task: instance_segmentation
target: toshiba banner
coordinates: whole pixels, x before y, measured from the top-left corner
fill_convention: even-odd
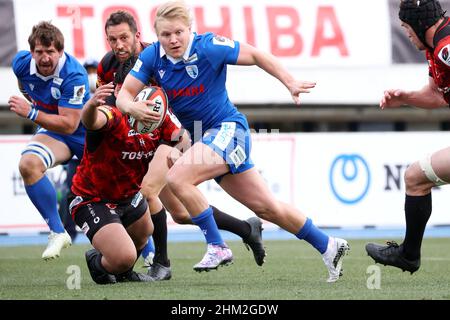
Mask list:
[[[256,167],[277,199],[295,206],[308,216],[312,218],[317,225],[324,227],[395,227],[404,226],[404,206],[405,188],[403,178],[407,166],[433,152],[447,146],[450,136],[450,132],[437,132],[435,133],[365,133],[255,134],[252,155]],[[17,166],[21,152],[29,137],[19,136],[0,136],[0,154],[2,154],[2,165],[0,169],[0,191],[2,195],[2,208],[0,212],[0,232],[45,231],[47,227],[27,196]],[[227,195],[215,182],[211,181],[200,185],[201,190],[211,204],[222,210],[239,218],[246,219],[254,213]],[[450,225],[450,216],[448,212],[449,186],[433,189],[433,212],[428,225]],[[58,187],[66,177],[59,167],[49,171],[50,178]],[[169,217],[169,229],[197,228],[193,226],[182,226],[175,224]],[[276,228],[273,224],[265,222],[265,228]]]
[[[426,59],[411,44],[401,28],[398,16],[398,0],[246,0],[238,1],[216,0],[188,0],[194,19],[193,30],[199,33],[210,31],[229,38],[249,43],[278,57],[296,79],[314,81],[318,84],[311,93],[302,95],[302,102],[306,104],[377,104],[384,90],[391,88],[402,88],[406,90],[413,90],[423,87],[428,81]],[[153,29],[155,10],[164,1],[84,0],[14,0],[15,42],[7,40],[0,41],[9,45],[0,48],[0,52],[14,48],[29,49],[27,40],[33,26],[42,20],[50,20],[63,31],[65,39],[65,49],[82,62],[92,58],[98,60],[110,49],[105,38],[104,24],[110,13],[121,8],[135,15],[143,41],[150,42],[157,40]],[[290,94],[280,82],[256,67],[230,66],[227,79],[227,87],[231,100],[237,104],[293,104]],[[6,105],[10,95],[17,93],[13,72],[8,68],[0,68],[0,77],[3,87],[0,91],[0,104]],[[448,9],[450,0],[442,0],[443,9]],[[11,34],[6,27],[2,36],[9,39]],[[13,13],[4,5],[7,18]],[[0,56],[13,57],[6,52]]]
[[[216,0],[193,0],[186,2],[191,6],[194,19],[193,30],[202,33],[209,31],[234,39],[247,42],[255,46],[283,59],[288,67],[311,67],[317,65],[384,65],[390,63],[390,26],[388,22],[389,13],[387,1],[335,0],[299,0],[295,1],[279,0],[248,0],[238,1]],[[155,11],[158,5],[165,1],[158,1],[88,0],[49,0],[43,1],[21,0],[13,2],[15,6],[17,37],[19,49],[28,49],[27,39],[33,25],[40,20],[50,20],[60,28],[65,36],[67,51],[72,53],[81,60],[93,57],[101,58],[109,48],[105,40],[104,24],[110,13],[118,9],[126,9],[135,16],[144,41],[155,41],[153,26]],[[357,8],[363,7],[366,14],[359,14]],[[370,34],[366,33],[369,26]]]

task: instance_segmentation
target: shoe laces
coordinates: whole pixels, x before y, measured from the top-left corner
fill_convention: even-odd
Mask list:
[[[385,243],[389,246],[387,247],[391,247],[398,248],[399,247],[398,243],[394,241],[388,241]]]
[[[386,241],[387,246],[383,248],[380,249],[380,251],[383,251],[389,254],[394,251],[395,251],[400,247],[398,243],[395,241]]]

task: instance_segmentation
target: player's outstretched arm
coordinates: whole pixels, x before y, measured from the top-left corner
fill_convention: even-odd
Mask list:
[[[300,104],[300,93],[309,93],[310,89],[314,88],[316,84],[315,82],[298,80],[293,77],[280,62],[278,59],[269,53],[259,50],[252,46],[245,43],[240,43],[240,50],[237,62],[238,65],[256,65],[282,82],[290,92],[293,99],[296,104]]]
[[[98,111],[98,106],[105,105],[107,97],[114,93],[114,87],[113,83],[108,83],[97,88],[94,94],[88,101],[84,106],[82,112],[81,116],[81,120],[83,124],[87,129],[92,130],[97,130],[101,128],[106,124],[107,120],[106,115],[103,113]]]
[[[380,101],[380,108],[384,109],[387,108],[394,108],[399,107],[403,105],[409,105],[418,107],[426,109],[433,109],[448,106],[448,103],[444,99],[442,92],[439,90],[434,81],[430,76],[429,83],[420,90],[414,91],[406,91],[399,89],[390,89],[385,91]]]

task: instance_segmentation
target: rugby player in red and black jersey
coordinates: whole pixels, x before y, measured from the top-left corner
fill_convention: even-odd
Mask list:
[[[156,251],[152,264],[149,269],[148,274],[156,280],[167,280],[171,278],[171,270],[167,252],[167,217],[165,207],[169,211],[174,221],[180,224],[192,224],[189,213],[183,205],[165,185],[165,175],[168,171],[167,159],[173,148],[165,143],[159,147],[156,152],[141,185],[141,192],[147,200],[154,226],[153,237]],[[98,80],[98,85],[106,85],[113,81],[115,73],[124,64],[130,64],[148,44],[140,40],[140,36],[134,16],[125,11],[119,10],[110,15],[105,24],[106,36],[112,50],[105,55],[99,64],[97,72]],[[240,236],[244,242],[253,252],[256,263],[261,266],[264,262],[265,252],[261,238],[262,224],[259,218],[253,217],[245,221],[237,219],[212,206],[214,217],[219,229],[226,230]],[[185,132],[178,147],[183,150],[191,146],[189,137]],[[120,87],[123,82],[119,82],[116,86]]]
[[[163,124],[151,134],[140,134],[131,128],[127,115],[122,114],[114,105],[109,98],[114,91],[113,83],[98,87],[93,97],[85,105],[82,112],[82,121],[87,130],[83,158],[74,177],[71,190],[73,194],[70,209],[73,219],[89,238],[94,248],[86,252],[86,259],[92,279],[99,284],[114,283],[118,281],[155,281],[151,276],[133,271],[133,267],[153,230],[153,226],[146,199],[140,192],[141,183],[156,150],[161,143],[172,144],[173,138],[179,135],[181,127],[173,121],[168,113]],[[117,71],[116,78],[123,80],[132,65],[122,64]]]
[[[405,0],[400,3],[399,18],[406,34],[418,50],[425,51],[429,66],[429,83],[421,89],[416,91],[407,91],[399,89],[386,90],[380,102],[381,109],[400,107],[404,105],[408,105],[428,109],[448,107],[450,102],[450,19],[446,16],[439,2],[435,0]],[[435,186],[444,185],[450,183],[450,147],[436,152],[422,160],[415,162],[407,168],[404,179],[406,188],[405,206],[406,232],[403,243],[399,245],[393,241],[388,242],[387,246],[370,243],[366,245],[366,251],[376,262],[397,267],[412,274],[420,268],[421,246],[426,225],[432,210],[432,204],[431,189]]]

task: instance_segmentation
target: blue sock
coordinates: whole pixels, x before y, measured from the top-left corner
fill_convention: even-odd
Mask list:
[[[327,250],[329,236],[316,227],[312,222],[311,218],[307,218],[306,222],[300,231],[296,235],[297,239],[302,239],[308,242],[322,254]]]
[[[146,245],[142,251],[141,256],[145,258],[147,257],[150,252],[151,252],[155,253],[155,249],[152,238],[153,237],[149,237]]]
[[[220,234],[216,223],[214,219],[212,207],[208,207],[208,208],[196,217],[192,217],[192,222],[199,226],[203,233],[205,237],[208,244],[220,245],[224,245],[224,242]]]
[[[52,184],[46,175],[38,181],[32,185],[25,186],[25,189],[30,199],[41,215],[45,220],[51,231],[57,233],[61,233],[65,232],[62,222],[57,209],[57,199],[56,192]]]

